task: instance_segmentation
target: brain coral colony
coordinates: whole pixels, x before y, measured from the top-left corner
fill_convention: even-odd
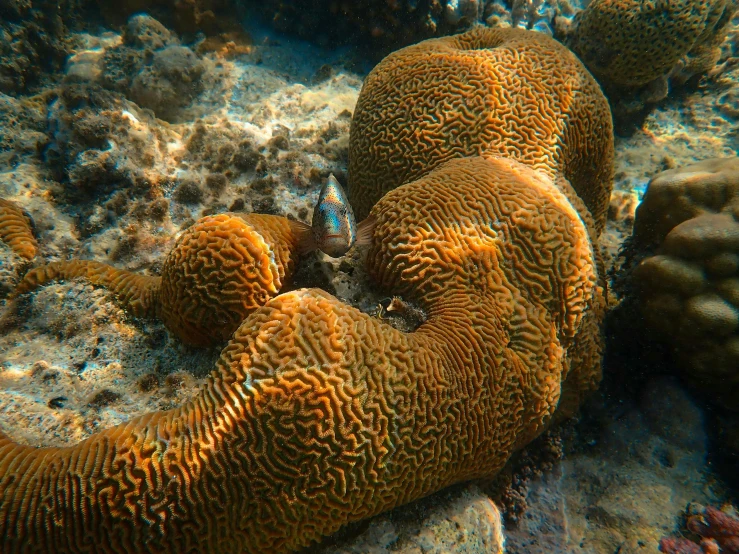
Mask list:
[[[398,53],[379,66],[368,81],[353,119],[351,167],[355,208],[374,222],[367,260],[368,271],[385,290],[415,301],[428,317],[414,332],[404,333],[341,302],[319,289],[301,289],[276,295],[297,254],[288,221],[279,217],[225,215],[205,218],[180,237],[157,278],[119,272],[98,263],[51,264],[32,271],[24,282],[33,287],[50,279],[81,275],[113,289],[136,316],[158,312],[180,338],[224,339],[239,324],[200,395],[177,409],[151,413],[98,433],[73,447],[34,449],[0,437],[0,533],[9,552],[76,552],[89,539],[113,552],[290,552],[336,530],[344,524],[382,512],[460,481],[496,475],[513,452],[545,430],[563,396],[569,399],[566,411],[599,382],[604,291],[593,239],[601,227],[609,195],[613,145],[607,103],[581,64],[553,40],[531,32],[474,31],[459,37],[428,42]],[[376,161],[392,146],[400,148],[413,169],[358,164],[357,132],[379,116],[373,109],[405,87],[409,114],[415,98],[433,93],[453,105],[462,100],[464,82],[447,80],[452,57],[478,70],[481,91],[498,80],[523,75],[538,86],[518,91],[524,103],[491,94],[485,101],[499,112],[501,120],[482,121],[483,105],[471,108],[474,131],[463,149],[434,152],[432,140],[414,139],[401,124],[395,141],[367,132],[364,143]],[[427,132],[441,137],[470,122],[451,120]],[[507,121],[514,125],[508,142],[494,139]],[[525,127],[528,111],[539,108],[534,131]],[[525,152],[514,153],[528,134],[538,138]],[[419,91],[401,85],[416,82],[414,75],[425,76]],[[519,65],[506,52],[524,52]]]
[[[577,15],[565,41],[577,53],[592,72],[609,90],[609,97],[615,99],[619,113],[641,110],[645,104],[657,102],[667,96],[670,85],[681,84],[714,68],[721,55],[720,47],[737,6],[733,0],[673,0],[661,2],[634,0],[594,0]]]
[[[596,1],[505,0],[242,2],[161,0],[152,7],[165,24],[126,5],[75,0],[63,14],[50,15],[45,2],[0,6],[0,34],[16,38],[0,50],[0,161],[10,168],[0,172],[0,263],[0,331],[0,408],[0,554],[153,553],[299,553],[338,531],[351,536],[358,523],[467,481],[483,480],[492,532],[482,547],[456,550],[446,538],[420,552],[503,553],[499,513],[488,496],[495,479],[508,479],[532,442],[574,414],[601,384],[612,214],[621,212],[611,193],[618,176],[612,107],[628,115],[664,98],[670,87],[719,71],[720,46],[737,6],[732,0]],[[735,157],[677,167],[664,161],[636,211],[620,288],[649,337],[666,345],[689,383],[722,409],[736,410],[739,391],[739,164]],[[559,515],[568,525],[541,525],[517,552],[643,552],[649,547],[667,552],[739,552],[736,515],[702,479],[691,490],[648,482],[649,494],[618,486],[642,478],[621,468],[633,453],[656,465],[659,478],[690,464],[649,436],[647,454],[636,445],[634,417],[599,406],[588,422],[607,417],[610,432],[622,419],[630,437],[613,439],[621,465],[610,478],[597,439],[581,448],[598,469],[586,476],[574,462],[565,472],[584,482],[588,504]],[[265,13],[275,27],[329,46],[353,38],[387,55],[361,80],[335,69],[358,66],[358,52],[343,52],[319,67],[292,37],[235,28],[229,13]],[[642,410],[660,429],[687,420],[697,430],[701,412],[676,384],[646,386],[660,397]],[[103,407],[129,393],[118,380],[148,392],[196,373],[195,359],[211,373],[175,399],[124,403],[103,418]],[[654,522],[622,500],[641,496],[675,517],[695,489],[703,495],[687,509],[685,538],[673,538],[671,515]],[[621,528],[604,548],[575,523],[578,509],[590,531],[609,519],[648,529],[637,537]],[[119,33],[77,32],[69,39],[73,7],[88,8]],[[33,328],[34,320],[85,320],[82,303],[106,308],[83,332],[68,332],[78,321]],[[103,378],[116,386],[87,396],[77,412],[62,410],[73,395]],[[567,527],[573,541],[551,548],[543,527]],[[617,518],[593,498],[611,486],[619,502]],[[406,537],[386,546],[341,550],[409,553]],[[55,442],[45,427],[51,410],[57,428],[76,429]],[[699,459],[708,448],[692,435],[683,440]],[[577,501],[573,496],[546,498],[547,509]],[[371,309],[386,296],[391,317]],[[54,53],[48,69],[36,66],[44,51]],[[461,29],[483,20],[461,34],[416,40]],[[57,361],[84,350],[85,362]],[[454,514],[454,537],[467,532]],[[470,523],[471,535],[484,535],[481,525]],[[397,324],[398,311],[413,319]],[[142,337],[143,355],[131,337]]]

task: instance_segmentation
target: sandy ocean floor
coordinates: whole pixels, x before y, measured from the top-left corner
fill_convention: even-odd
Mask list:
[[[197,60],[187,59],[204,83],[193,104],[171,107],[182,92],[174,82],[170,92],[116,84],[114,49],[131,40],[114,33],[79,36],[79,48],[56,83],[33,97],[20,99],[0,94],[0,196],[19,203],[33,218],[43,260],[91,259],[154,275],[179,233],[204,214],[232,211],[277,213],[308,222],[321,184],[330,172],[345,182],[350,118],[364,77],[371,66],[349,50],[331,52],[254,27],[250,43],[195,55],[199,48],[186,48]],[[549,443],[559,445],[541,473],[520,462],[507,494],[509,503],[529,508],[505,529],[508,553],[577,552],[599,554],[656,553],[659,538],[674,531],[688,501],[719,505],[727,494],[707,463],[709,441],[703,409],[675,379],[658,378],[634,396],[607,389],[588,404],[588,415],[566,425]],[[80,281],[53,284],[5,305],[5,330],[0,335],[0,418],[3,430],[19,442],[36,445],[68,445],[144,412],[175,406],[196,394],[218,355],[219,347],[199,350],[183,346],[158,322],[134,319],[121,310],[109,293]],[[650,177],[664,169],[736,153],[739,110],[739,68],[657,105],[633,136],[616,138],[616,187],[605,244],[612,264]],[[457,487],[355,526],[311,551],[330,552],[484,553],[498,541],[500,514],[481,483]],[[365,277],[360,250],[339,261],[315,253],[303,261],[293,286],[319,286],[365,311],[373,311],[384,297]],[[0,289],[6,298],[23,271],[23,260],[0,242]],[[71,175],[77,188],[59,182]],[[126,55],[143,55],[135,44]],[[165,39],[179,46],[177,37],[168,33]]]

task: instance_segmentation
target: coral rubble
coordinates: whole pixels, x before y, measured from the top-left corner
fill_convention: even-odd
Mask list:
[[[202,32],[210,36],[216,36],[234,31],[238,26],[234,20],[235,15],[243,13],[239,2],[228,0],[156,0],[152,1],[136,0],[127,0],[123,2],[116,2],[109,0],[96,0],[103,17],[108,24],[114,27],[125,24],[127,19],[141,12],[148,11],[164,21],[179,33],[193,34],[198,32]]]
[[[217,88],[219,76],[213,63],[180,42],[178,38],[155,19],[146,15],[137,15],[129,19],[124,31],[121,44],[107,47],[99,63],[100,67],[93,73],[97,82],[109,89],[120,92],[139,106],[151,109],[159,118],[169,121],[177,120],[184,108],[188,107],[204,90]]]
[[[429,2],[418,2],[414,0],[362,0],[351,2],[338,2],[323,0],[288,0],[277,2],[264,1],[255,3],[255,9],[260,10],[278,30],[298,35],[325,45],[352,42],[362,42],[372,44],[379,50],[401,46],[440,34],[447,34],[476,22],[480,19],[484,2],[480,0],[445,0]]]
[[[62,68],[66,58],[72,50],[72,39],[68,29],[80,15],[81,8],[87,3],[83,0],[52,1],[46,0],[21,1],[11,0],[0,4],[0,93],[12,94],[25,93],[37,85],[44,75]]]

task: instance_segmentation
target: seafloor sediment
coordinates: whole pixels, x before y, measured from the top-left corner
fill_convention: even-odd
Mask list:
[[[73,55],[44,74],[30,90],[0,92],[0,197],[14,201],[32,217],[41,260],[50,261],[78,258],[100,261],[154,276],[179,233],[203,215],[231,211],[273,213],[308,222],[320,186],[331,172],[346,183],[349,123],[369,63],[352,49],[328,50],[252,25],[242,42],[226,41],[214,48],[204,40],[188,42],[149,16],[136,16],[122,28],[74,33],[62,37]],[[635,395],[606,380],[605,389],[589,402],[580,421],[570,423],[540,443],[561,444],[540,470],[520,460],[503,495],[508,517],[507,552],[534,554],[538,552],[629,553],[656,552],[659,538],[676,530],[679,514],[690,501],[717,505],[730,496],[709,463],[710,413],[674,378],[654,377]],[[110,293],[82,282],[56,283],[10,302],[10,294],[29,263],[0,242],[0,293],[4,299],[0,344],[0,414],[2,430],[22,444],[67,446],[142,413],[176,406],[197,393],[221,346],[199,350],[183,346],[158,321],[136,320],[119,308]],[[736,155],[739,114],[739,69],[727,69],[661,100],[634,128],[632,135],[616,137],[616,180],[609,222],[603,239],[608,266],[616,266],[618,249],[630,231],[634,209],[650,177],[664,169],[683,166],[706,158]],[[499,541],[500,515],[484,483],[454,488],[356,525],[310,550],[316,552],[490,552]],[[339,261],[314,253],[302,261],[292,287],[316,286],[365,311],[377,311],[385,296],[364,275],[361,248]],[[525,17],[498,2],[488,15],[506,22]],[[630,368],[614,363],[606,370],[628,376]],[[726,60],[734,53],[725,45]]]

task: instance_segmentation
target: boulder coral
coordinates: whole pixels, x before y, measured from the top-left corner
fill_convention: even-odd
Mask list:
[[[459,35],[428,40],[392,53],[379,63],[366,78],[358,99],[350,131],[349,196],[358,218],[362,219],[384,193],[404,183],[418,178],[450,158],[487,154],[506,156],[540,170],[552,177],[559,175],[569,180],[592,214],[598,233],[604,228],[613,180],[613,135],[611,115],[608,103],[596,82],[572,52],[550,37],[540,33],[516,29],[491,29],[480,27]]]
[[[641,87],[657,81],[665,81],[658,88],[667,93],[666,78],[683,82],[692,76],[711,70],[721,56],[719,46],[725,35],[725,29],[737,7],[735,0],[666,0],[662,1],[624,0],[593,0],[586,8],[576,15],[573,28],[566,42],[580,57],[597,78],[611,85],[628,88]]]
[[[285,218],[258,214],[220,214],[203,218],[182,233],[164,262],[161,276],[139,275],[98,262],[82,260],[55,262],[37,267],[27,273],[16,289],[16,294],[26,293],[53,280],[62,280],[83,277],[93,284],[105,287],[114,292],[124,308],[137,317],[160,317],[168,329],[184,342],[196,346],[204,346],[229,339],[246,316],[278,294],[293,272],[296,255],[297,238],[291,222]]]
[[[643,258],[631,271],[633,289],[638,298],[646,325],[670,345],[675,354],[675,360],[696,384],[712,393],[716,399],[729,408],[739,409],[739,158],[707,160],[691,166],[666,171],[651,179],[641,205],[637,210],[630,248],[634,254]]]
[[[553,179],[511,159],[474,157],[447,161],[429,174],[388,193],[371,209],[377,223],[367,257],[368,272],[384,287],[417,303],[429,317],[414,332],[404,333],[313,288],[279,294],[247,317],[224,349],[209,382],[195,399],[176,409],[148,414],[97,434],[74,447],[37,449],[16,444],[0,433],[0,532],[5,552],[78,552],[93,549],[103,552],[290,552],[336,530],[341,526],[403,504],[459,481],[496,475],[512,453],[543,431],[561,403],[593,388],[599,380],[604,297],[588,227]]]

